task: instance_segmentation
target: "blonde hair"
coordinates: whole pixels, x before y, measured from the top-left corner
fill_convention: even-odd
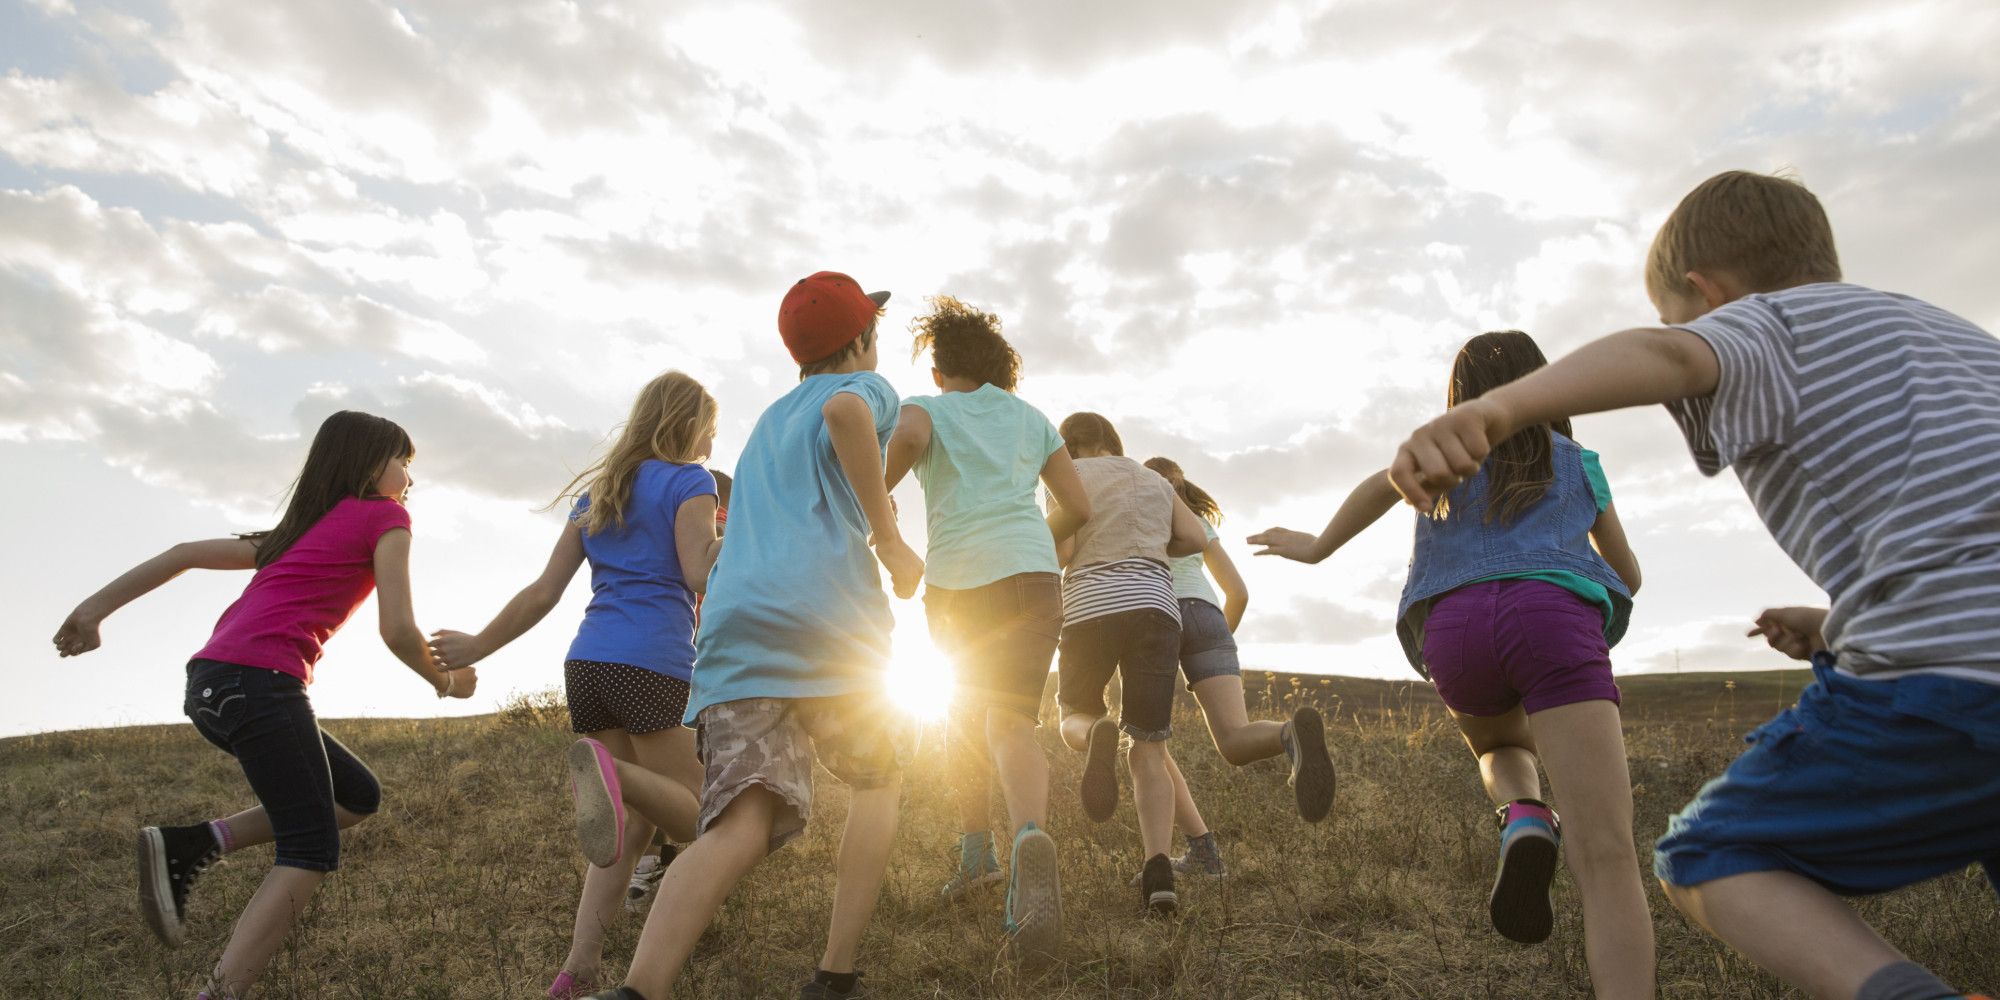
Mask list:
[[[1803,284],[1841,280],[1841,271],[1830,224],[1818,199],[1801,184],[1790,178],[1731,170],[1708,179],[1686,195],[1659,230],[1649,252],[1645,278],[1648,291],[1656,300],[1691,296],[1695,291],[1685,277],[1689,272],[1730,275],[1749,292],[1771,291]]]
[[[585,533],[594,534],[609,526],[624,529],[625,511],[640,465],[649,459],[688,465],[709,457],[699,446],[716,430],[719,412],[715,399],[697,380],[680,371],[668,371],[651,380],[638,394],[625,423],[615,431],[615,440],[604,456],[573,478],[552,504],[586,495],[590,503],[580,520]]]

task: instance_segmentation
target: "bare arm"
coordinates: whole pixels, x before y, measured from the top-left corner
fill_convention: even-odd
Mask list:
[[[684,501],[675,515],[675,543],[683,578],[692,591],[705,594],[709,574],[721,549],[722,540],[716,531],[717,498],[713,495],[700,495]]]
[[[255,568],[256,544],[240,537],[179,543],[125,572],[77,605],[60,626],[53,640],[60,657],[75,656],[98,648],[101,643],[99,627],[103,620],[121,607],[163,585],[189,569],[246,570]]]
[[[1537,372],[1457,406],[1415,431],[1399,448],[1390,469],[1389,479],[1406,501],[1421,510],[1432,510],[1440,494],[1476,473],[1493,446],[1524,427],[1567,416],[1702,397],[1714,393],[1721,373],[1715,354],[1703,339],[1686,331],[1665,328],[1628,330],[1596,340]]]
[[[931,443],[933,425],[928,413],[922,406],[906,405],[901,409],[897,426],[888,443],[884,459],[885,471],[884,479],[886,488],[892,491],[914,465]]]
[[[1092,514],[1089,497],[1066,447],[1060,447],[1047,456],[1039,477],[1055,502],[1046,519],[1051,534],[1057,544],[1060,564],[1068,561],[1062,555],[1063,547],[1067,542],[1073,555],[1073,537],[1090,518]]]
[[[1607,504],[1589,532],[1593,546],[1623,581],[1631,594],[1637,595],[1642,581],[1639,563],[1631,549],[1613,504]]]
[[[1167,548],[1168,555],[1177,557],[1200,554],[1207,545],[1207,533],[1203,530],[1200,518],[1192,512],[1176,492],[1173,496],[1172,532]]]
[[[1399,496],[1385,474],[1377,473],[1368,477],[1356,486],[1318,536],[1290,529],[1273,528],[1248,538],[1252,544],[1264,546],[1255,556],[1275,555],[1311,564],[1321,562],[1396,506]]]
[[[1232,633],[1237,629],[1247,608],[1249,597],[1247,585],[1223,546],[1218,537],[1209,541],[1203,553],[1205,567],[1220,588],[1224,599],[1223,611],[1227,625]]]
[[[581,525],[572,521],[564,526],[539,577],[517,593],[476,636],[448,629],[431,633],[429,648],[435,664],[443,669],[469,667],[500,649],[539,623],[559,602],[570,581],[584,559]]]
[[[408,565],[411,537],[408,529],[396,528],[382,534],[375,545],[374,562],[380,633],[385,645],[409,668],[433,687],[440,696],[469,697],[476,688],[477,678],[476,668],[468,666],[442,670],[433,662],[428,645],[414,618]]]
[[[923,560],[902,540],[885,482],[881,452],[878,447],[872,414],[866,402],[853,393],[843,392],[835,394],[823,407],[822,414],[828,428],[830,442],[845,475],[854,490],[870,527],[870,539],[878,559],[891,575],[892,588],[899,598],[913,597],[923,574]]]

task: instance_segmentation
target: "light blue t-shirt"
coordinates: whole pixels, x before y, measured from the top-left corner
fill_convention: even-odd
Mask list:
[[[1048,457],[1065,446],[1059,432],[1041,412],[1009,392],[986,383],[977,390],[907,398],[903,405],[922,407],[932,421],[931,441],[912,469],[924,490],[928,539],[926,582],[943,589],[971,589],[1022,573],[1058,573],[1053,539],[1035,500],[1036,484]]]
[[[692,724],[703,707],[730,701],[762,697],[796,699],[878,690],[890,650],[891,615],[874,554],[867,545],[867,520],[833,450],[821,408],[838,393],[852,393],[869,406],[880,448],[892,433],[900,407],[891,383],[875,372],[813,375],[771,405],[759,418],[736,465],[727,539],[709,579],[686,720]]]
[[[1205,571],[1205,557],[1203,553],[1197,553],[1192,555],[1172,558],[1170,565],[1176,599],[1203,599],[1220,610],[1222,604]],[[1212,525],[1204,519],[1202,523],[1206,539],[1212,543],[1219,535]]]
[[[683,578],[675,537],[675,522],[681,505],[694,497],[717,494],[713,475],[701,466],[647,460],[637,470],[624,511],[623,529],[614,524],[583,536],[584,551],[591,568],[592,597],[566,658],[625,664],[687,680],[694,661],[694,596]],[[570,518],[578,521],[590,507],[587,495],[576,502]]]

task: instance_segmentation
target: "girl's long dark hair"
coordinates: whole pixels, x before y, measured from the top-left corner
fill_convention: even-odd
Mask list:
[[[1491,450],[1486,466],[1490,494],[1484,519],[1490,521],[1497,517],[1504,524],[1541,499],[1553,478],[1551,431],[1575,439],[1568,419],[1564,418],[1523,428]],[[1529,334],[1516,330],[1483,333],[1466,342],[1453,363],[1447,406],[1455,406],[1522,377],[1549,364],[1544,354]],[[1449,496],[1438,507],[1435,516],[1446,517],[1449,513]]]
[[[1204,490],[1186,479],[1183,469],[1171,459],[1156,456],[1148,459],[1143,464],[1167,480],[1191,511],[1211,524],[1219,525],[1223,517],[1218,502]]]
[[[347,410],[334,413],[321,424],[313,440],[301,472],[291,485],[289,502],[278,524],[268,531],[243,535],[258,544],[256,564],[259,569],[272,563],[343,498],[371,496],[378,476],[389,461],[409,459],[415,453],[412,441],[403,428],[388,419],[357,411]]]

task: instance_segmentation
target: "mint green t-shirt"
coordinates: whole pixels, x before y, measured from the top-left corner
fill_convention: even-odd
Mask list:
[[[1198,599],[1206,601],[1219,609],[1223,603],[1214,589],[1205,571],[1205,554],[1197,553],[1192,555],[1172,558],[1170,566],[1176,599]],[[1202,524],[1206,539],[1212,543],[1219,535],[1213,526],[1203,519]]]
[[[1564,571],[1540,571],[1497,575],[1472,582],[1508,579],[1536,580],[1553,584],[1572,592],[1604,610],[1607,630],[1616,616],[1616,611],[1609,591],[1599,583],[1577,574]],[[1581,464],[1600,515],[1611,503],[1611,492],[1598,454],[1588,449],[1579,448]]]
[[[1042,413],[1013,394],[986,383],[974,391],[910,397],[902,405],[922,408],[932,420],[931,440],[913,468],[925,496],[928,541],[925,577],[928,585],[946,589],[970,589],[1023,573],[1059,572],[1053,540],[1034,498],[1040,473],[1050,455],[1065,446],[1057,430]]]

